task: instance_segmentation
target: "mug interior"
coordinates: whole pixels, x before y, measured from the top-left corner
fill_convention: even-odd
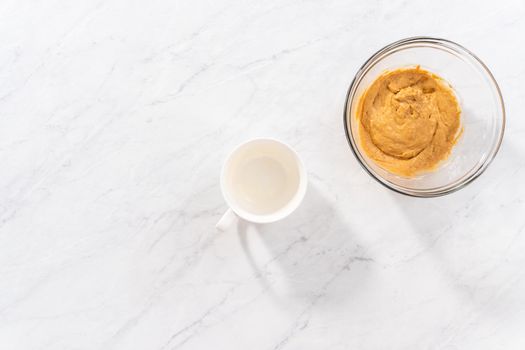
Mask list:
[[[306,188],[306,172],[296,152],[287,145],[277,140],[265,138],[251,140],[239,146],[230,154],[225,163],[221,175],[221,186],[225,199],[235,213],[246,220],[261,223],[272,222],[283,218],[291,213],[299,204],[304,196]]]

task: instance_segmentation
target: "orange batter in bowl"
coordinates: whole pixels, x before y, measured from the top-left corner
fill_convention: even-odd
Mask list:
[[[356,118],[359,122],[360,143],[366,154],[381,167],[395,174],[410,177],[435,168],[448,157],[453,147],[461,134],[460,125],[460,117],[461,111],[454,92],[439,76],[417,67],[386,72],[379,76],[363,94],[359,102]]]

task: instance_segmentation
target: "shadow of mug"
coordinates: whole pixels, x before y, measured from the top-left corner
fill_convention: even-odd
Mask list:
[[[357,291],[366,278],[368,266],[374,260],[367,256],[363,247],[357,242],[357,238],[331,205],[311,183],[303,203],[290,217],[275,223],[260,225],[239,221],[237,228],[240,241],[247,260],[254,272],[254,276],[259,282],[262,289],[278,303],[286,303],[305,299],[312,304],[330,293],[330,302],[336,302],[342,298],[346,298],[352,295],[352,291]]]

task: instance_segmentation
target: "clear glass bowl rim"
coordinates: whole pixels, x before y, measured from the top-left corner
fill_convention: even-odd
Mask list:
[[[473,181],[481,175],[492,161],[500,148],[503,138],[505,129],[506,119],[504,103],[501,91],[494,77],[486,65],[472,52],[461,45],[447,39],[419,36],[399,40],[387,45],[372,55],[359,69],[349,87],[345,103],[343,119],[346,137],[350,147],[356,158],[365,171],[377,181],[384,186],[398,193],[410,196],[427,198],[441,196],[454,192],[464,187]],[[369,167],[358,149],[349,126],[353,121],[351,114],[351,103],[353,98],[360,98],[355,95],[357,87],[368,70],[385,56],[405,46],[411,45],[415,43],[430,44],[455,51],[458,55],[467,56],[480,66],[494,86],[501,110],[501,129],[495,143],[486,159],[476,170],[452,183],[440,187],[428,189],[416,189],[404,187],[393,183],[385,179]]]

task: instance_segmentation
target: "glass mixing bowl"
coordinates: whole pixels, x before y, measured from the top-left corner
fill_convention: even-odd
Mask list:
[[[448,40],[426,37],[414,37],[395,42],[383,48],[369,58],[357,73],[348,91],[344,114],[344,125],[347,138],[353,153],[366,171],[379,182],[394,191],[415,197],[432,197],[451,193],[465,186],[474,180],[486,169],[497,153],[503,138],[505,123],[505,113],[503,100],[497,83],[488,68],[470,51],[458,44]],[[356,116],[357,105],[361,96],[368,86],[384,71],[418,66],[441,77],[452,86],[461,108],[461,120],[464,131],[448,158],[434,171],[408,178],[391,173],[379,166],[367,156],[361,147]]]

